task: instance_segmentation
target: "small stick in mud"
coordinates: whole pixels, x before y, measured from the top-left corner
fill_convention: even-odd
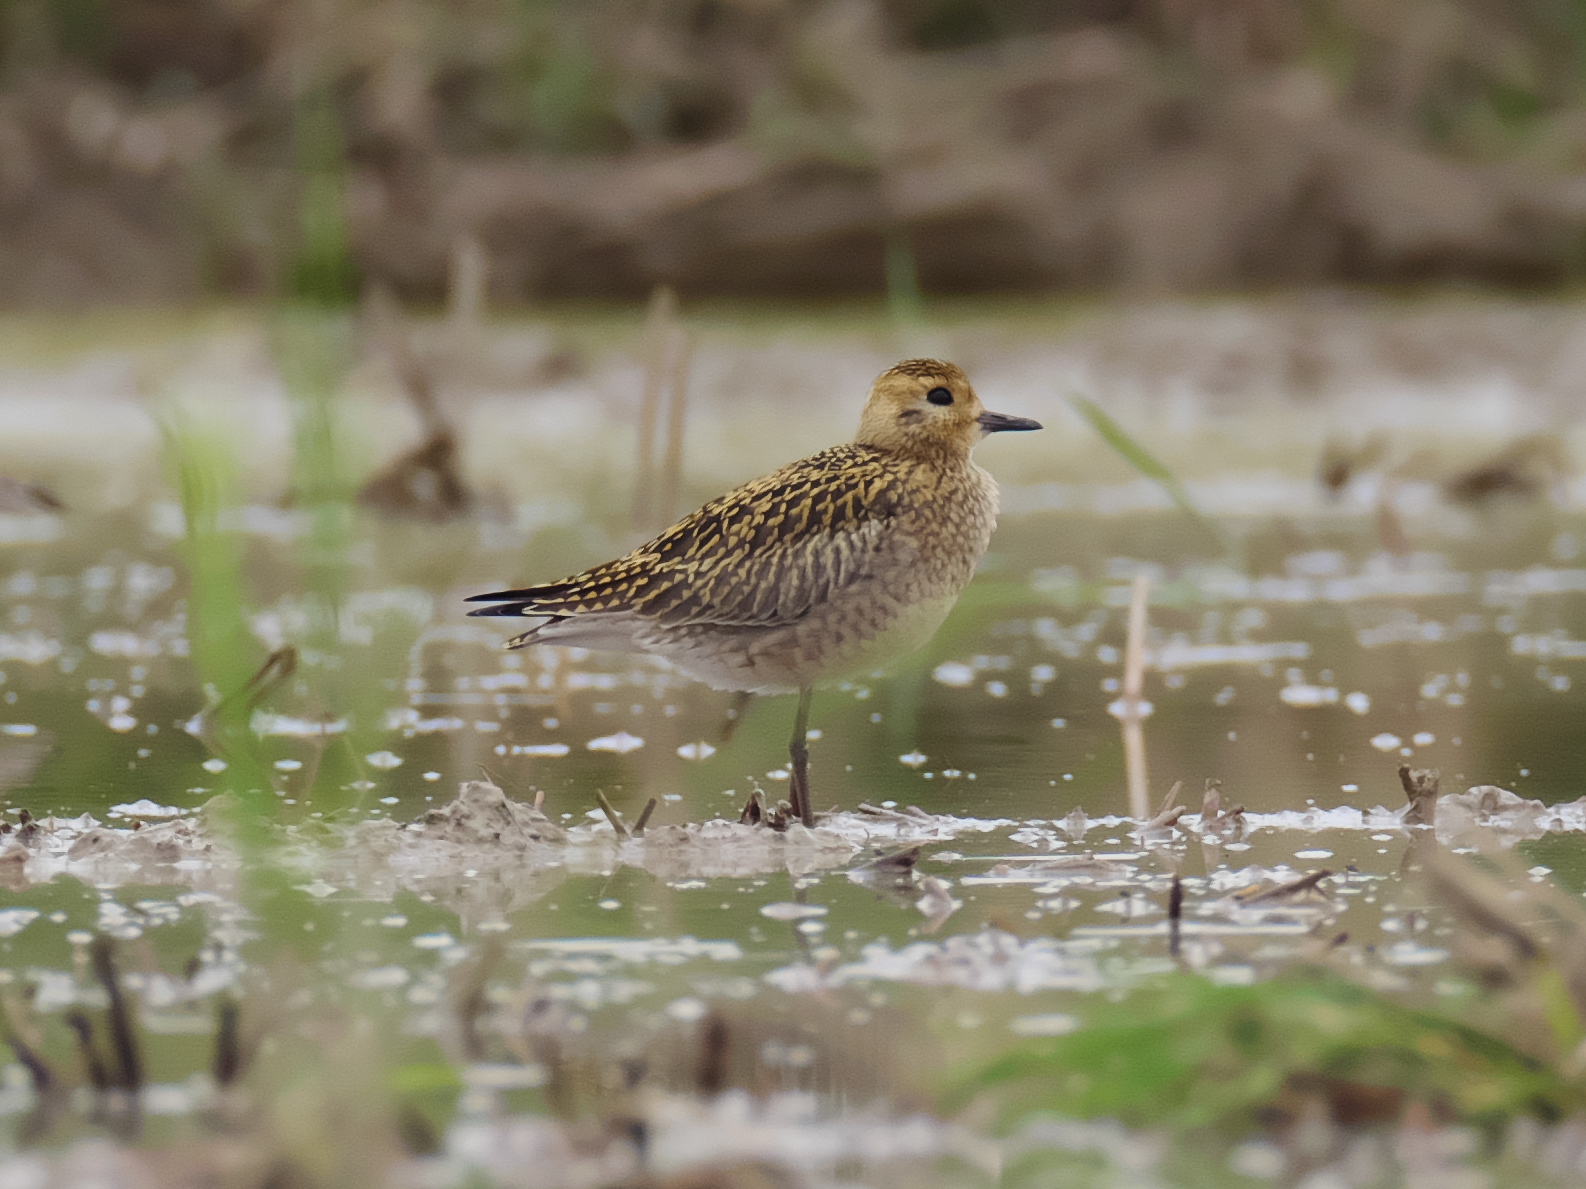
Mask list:
[[[94,1043],[92,1023],[85,1013],[75,1010],[66,1014],[65,1021],[75,1034],[89,1085],[93,1090],[101,1092],[111,1087],[111,1081]]]
[[[271,652],[259,668],[237,692],[237,696],[247,697],[246,708],[250,711],[258,707],[260,703],[295,674],[299,659],[297,649],[290,644]]]
[[[726,1019],[717,1012],[712,1012],[703,1021],[700,1038],[700,1063],[697,1075],[697,1088],[701,1097],[712,1098],[720,1094],[727,1086],[727,1061],[731,1045],[730,1031]]]
[[[1560,439],[1554,434],[1533,434],[1514,440],[1494,455],[1448,478],[1443,485],[1443,494],[1450,502],[1479,506],[1501,498],[1528,500],[1558,497],[1558,487],[1561,481],[1571,477],[1572,467]]]
[[[41,484],[0,475],[0,514],[30,514],[40,512],[62,512],[66,510],[65,504],[48,488]]]
[[[1133,832],[1136,837],[1172,828],[1187,811],[1186,807],[1179,803],[1179,795],[1182,789],[1182,781],[1176,781],[1169,790],[1156,814],[1148,820],[1142,822],[1138,829]]]
[[[1386,550],[1396,557],[1407,557],[1413,550],[1413,545],[1393,501],[1396,482],[1391,478],[1383,484],[1376,510],[1376,525],[1379,541]]]
[[[19,1037],[13,1034],[5,1038],[16,1059],[28,1073],[35,1094],[41,1098],[50,1093],[59,1082],[48,1062]]]
[[[41,1141],[52,1132],[57,1117],[67,1102],[69,1087],[64,1085],[48,1062],[15,1032],[7,1032],[6,1041],[16,1059],[27,1071],[37,1100],[35,1106],[17,1124],[17,1138],[25,1147]]]
[[[601,790],[596,790],[596,798],[599,807],[613,828],[618,838],[626,840],[630,835],[627,828],[623,823],[620,815],[615,809]]]
[[[102,934],[95,937],[89,948],[92,970],[108,995],[107,1025],[118,1068],[116,1083],[119,1087],[136,1092],[143,1086],[143,1068],[135,1031],[119,981],[114,958],[114,941]]]
[[[1333,875],[1332,870],[1324,868],[1284,884],[1262,890],[1242,899],[1240,903],[1245,906],[1290,898],[1313,889],[1324,879]]]
[[[234,1083],[241,1072],[243,1060],[239,1029],[240,1007],[235,999],[225,998],[217,1006],[217,1023],[212,1064],[212,1075],[217,1086],[225,1087]]]
[[[633,836],[638,837],[644,834],[646,826],[658,804],[658,799],[651,796],[632,829]]]
[[[1222,804],[1221,781],[1215,778],[1207,778],[1200,816],[1200,827],[1202,834],[1213,833],[1238,833],[1243,827],[1244,806],[1238,804],[1230,806],[1225,810]]]
[[[1384,435],[1376,434],[1361,443],[1352,443],[1330,437],[1324,446],[1317,468],[1317,478],[1327,498],[1337,498],[1354,478],[1377,467],[1387,452],[1388,440]]]
[[[922,855],[923,848],[920,844],[914,846],[880,855],[874,859],[853,868],[854,872],[873,871],[901,875],[912,873]]]
[[[1405,825],[1433,826],[1435,822],[1436,804],[1440,789],[1440,774],[1438,769],[1414,769],[1402,763],[1398,768],[1399,779],[1410,804],[1403,819]]]
[[[223,724],[233,720],[242,722],[296,672],[299,656],[295,647],[287,645],[270,653],[258,669],[237,689],[212,701],[201,710],[188,730],[216,754],[224,754],[227,742]]]
[[[1173,877],[1168,901],[1169,939],[1169,954],[1176,958],[1180,955],[1181,935],[1181,927],[1184,895],[1181,877],[1176,872]]]
[[[762,790],[755,789],[746,802],[740,814],[738,822],[745,825],[761,825],[778,832],[785,831],[793,819],[790,805],[785,801],[779,801],[776,805],[767,807]]]

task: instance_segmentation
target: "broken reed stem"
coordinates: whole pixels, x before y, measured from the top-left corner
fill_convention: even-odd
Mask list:
[[[1123,693],[1126,698],[1137,701],[1142,697],[1145,666],[1145,638],[1150,577],[1141,573],[1136,575],[1133,581],[1127,628]]]
[[[1131,818],[1145,822],[1150,817],[1143,726],[1138,716],[1131,716],[1123,720],[1122,729],[1125,767]]]
[[[1147,765],[1143,727],[1143,690],[1145,666],[1145,644],[1150,577],[1142,573],[1134,577],[1127,627],[1121,709],[1125,767],[1131,817],[1144,821],[1150,816]]]
[[[739,824],[752,825],[762,824],[765,817],[765,810],[762,802],[760,790],[756,789],[750,795],[740,813]]]
[[[683,438],[686,419],[689,373],[692,360],[693,347],[687,332],[677,326],[670,337],[670,402],[666,443],[655,507],[650,511],[656,528],[672,523],[682,489],[683,464]]]
[[[603,791],[597,790],[595,795],[599,807],[612,826],[619,839],[628,839],[629,831],[622,821],[620,815],[611,804]]]
[[[656,798],[651,796],[631,832],[636,837],[642,835],[658,803]]]
[[[656,440],[660,416],[660,404],[667,378],[667,357],[677,316],[677,297],[668,286],[657,286],[652,293],[646,317],[643,339],[643,357],[644,377],[639,419],[635,485],[632,519],[635,528],[644,528],[652,522],[652,500],[655,484]]]

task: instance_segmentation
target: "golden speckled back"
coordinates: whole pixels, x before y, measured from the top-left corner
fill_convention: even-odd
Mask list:
[[[848,444],[821,451],[714,499],[657,537],[622,557],[561,581],[493,596],[507,600],[516,615],[553,617],[512,643],[584,643],[594,647],[634,647],[660,653],[711,684],[731,688],[784,688],[824,677],[823,652],[833,661],[882,635],[911,604],[942,604],[941,614],[968,581],[995,525],[995,488],[988,476],[966,459],[952,464],[899,457],[866,445]],[[751,655],[757,642],[769,646],[772,632],[784,647],[775,682],[725,676],[699,654],[717,643],[727,654]],[[800,625],[808,630],[791,635],[781,630]]]
[[[820,451],[719,497],[625,556],[555,583],[475,597],[496,604],[473,614],[543,617],[547,620],[509,642],[509,647],[545,643],[650,652],[717,688],[770,692],[851,675],[926,641],[970,579],[994,528],[997,512],[996,484],[969,459],[972,447],[991,431],[1034,428],[1035,422],[985,412],[962,370],[938,360],[909,360],[883,373],[872,388],[855,442]]]

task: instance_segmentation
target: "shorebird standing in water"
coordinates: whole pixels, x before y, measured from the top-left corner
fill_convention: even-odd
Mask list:
[[[865,674],[931,638],[970,579],[989,542],[998,512],[997,485],[970,457],[971,449],[991,432],[1041,429],[1037,421],[985,411],[963,371],[951,363],[917,358],[883,372],[871,388],[854,442],[819,451],[717,498],[625,556],[554,583],[470,597],[489,604],[471,615],[544,617],[545,621],[507,642],[508,649],[541,643],[650,653],[717,689],[761,694],[799,692],[791,750],[791,807],[806,827],[815,824],[808,780],[808,716],[813,685]]]

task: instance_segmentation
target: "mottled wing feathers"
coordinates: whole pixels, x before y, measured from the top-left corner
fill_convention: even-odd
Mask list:
[[[702,624],[772,626],[796,621],[834,592],[869,574],[877,550],[882,547],[884,526],[901,499],[907,474],[895,459],[868,446],[846,445],[827,449],[719,497],[626,556],[555,583],[472,598],[497,604],[471,614],[568,617],[592,613],[630,613],[668,625]]]

